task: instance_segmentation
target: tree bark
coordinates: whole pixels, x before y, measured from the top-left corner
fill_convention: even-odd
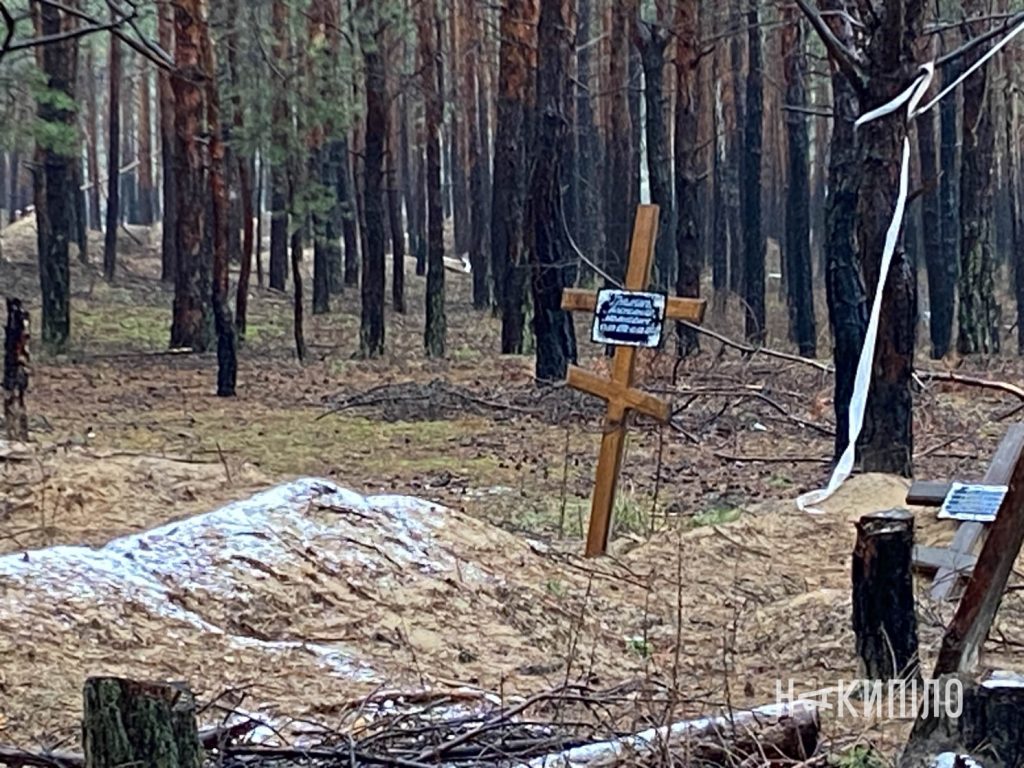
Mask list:
[[[426,157],[425,174],[427,225],[427,274],[424,343],[428,357],[443,357],[445,352],[446,334],[444,252],[444,213],[441,195],[441,154],[440,135],[442,110],[437,55],[437,48],[439,37],[436,5],[435,0],[420,1],[417,21],[419,48],[419,61],[425,110]]]
[[[7,313],[5,333],[3,376],[4,420],[7,439],[11,441],[27,442],[29,438],[27,413],[24,397],[28,387],[29,375],[28,365],[30,358],[29,351],[30,317],[19,299],[9,296],[6,300]]]
[[[668,98],[664,84],[665,53],[671,38],[667,28],[638,19],[634,23],[636,45],[640,51],[644,75],[644,93],[646,110],[647,169],[652,203],[659,205],[659,230],[655,248],[654,283],[658,290],[667,293],[675,282],[676,274],[676,216],[673,202],[672,161],[669,135]]]
[[[460,19],[468,12],[464,7],[457,12],[451,12],[451,6],[446,6],[449,11],[446,15],[448,32],[448,48],[446,58],[446,82],[442,89],[448,96],[449,101],[454,107],[449,113],[448,157],[449,161],[447,169],[450,179],[451,202],[456,256],[470,252],[471,236],[471,225],[467,178],[466,150],[468,122],[464,116],[467,95],[460,87],[461,75],[465,67],[464,52],[466,42],[462,39]]]
[[[914,535],[913,516],[905,510],[891,510],[863,516],[857,524],[857,539],[853,554],[852,569],[853,595],[853,622],[861,679],[878,680],[918,679],[920,675],[912,566]]]
[[[194,698],[189,690],[181,684],[135,682],[123,679],[94,677],[87,679],[84,689],[83,743],[86,765],[92,768],[116,768],[127,765],[144,765],[153,768],[200,768],[203,754],[198,735]],[[186,4],[190,0],[178,0]]]
[[[783,31],[782,47],[785,52],[786,103],[791,109],[787,110],[786,117],[789,165],[786,201],[785,272],[790,319],[791,336],[796,340],[800,354],[813,359],[817,354],[817,339],[814,306],[813,268],[810,240],[810,212],[811,206],[809,172],[810,145],[806,115],[799,110],[808,105],[806,81],[807,64],[804,31],[799,12],[794,9],[787,12],[787,25]]]
[[[101,218],[100,189],[101,183],[98,156],[98,112],[97,108],[98,98],[93,48],[90,44],[86,50],[86,76],[87,88],[85,111],[85,121],[86,161],[89,179],[88,202],[88,214],[90,230],[102,231]]]
[[[209,181],[209,194],[212,204],[212,231],[213,251],[211,300],[217,337],[217,358],[218,362],[217,395],[221,397],[233,397],[236,393],[237,367],[237,348],[234,324],[229,303],[229,242],[230,208],[226,178],[226,150],[221,122],[220,100],[217,85],[215,56],[207,22],[201,18],[201,35],[205,71],[207,132],[210,138],[208,171]]]
[[[565,112],[569,97],[567,73],[572,52],[573,26],[572,0],[542,0],[538,30],[537,101],[537,134],[534,146],[529,202],[529,238],[536,347],[536,379],[541,385],[564,381],[569,363],[576,360],[576,345],[571,317],[561,307],[562,292],[567,285],[567,265],[571,263],[565,230],[562,197],[561,161],[567,139]]]
[[[676,256],[678,263],[676,294],[689,298],[699,298],[703,255],[700,250],[700,234],[698,200],[698,145],[699,139],[698,102],[700,54],[699,23],[699,0],[683,0],[677,4],[676,18],[677,44],[675,60],[676,84],[675,127],[675,193],[678,209],[675,237]],[[679,357],[685,357],[699,352],[699,343],[696,331],[680,322],[676,327]]]
[[[121,45],[116,35],[111,34],[109,41],[110,52],[108,78],[109,82],[108,101],[108,138],[107,171],[108,176],[106,222],[103,263],[104,277],[109,282],[114,280],[116,269],[116,253],[120,214],[120,196],[121,132],[120,115],[121,111],[120,96],[122,74],[122,62]]]
[[[152,167],[152,126],[151,113],[150,70],[146,60],[140,57],[139,80],[138,159],[139,163],[138,185],[139,205],[139,224],[147,226],[152,225],[155,219],[155,197]]]
[[[729,290],[740,296],[743,292],[745,243],[743,216],[743,193],[741,189],[745,153],[743,145],[745,134],[745,92],[741,85],[741,77],[744,70],[744,33],[745,17],[743,6],[749,0],[731,0],[729,7],[729,87],[723,91],[729,98],[726,105],[726,121],[727,130],[726,147],[726,165],[724,173],[724,198],[726,205],[729,251]]]
[[[74,183],[73,167],[79,151],[75,125],[75,59],[77,55],[77,39],[71,38],[37,48],[37,62],[50,92],[61,97],[39,100],[36,117],[48,128],[46,140],[37,141],[33,174],[42,313],[41,323],[43,348],[54,354],[66,352],[70,334],[70,279],[69,244],[73,236],[68,190]],[[56,6],[35,0],[33,6],[37,36],[61,35],[73,22]]]
[[[236,160],[239,186],[238,192],[241,204],[243,233],[239,275],[236,293],[235,322],[236,344],[244,342],[247,325],[247,313],[255,237],[254,228],[254,217],[258,211],[254,211],[252,173],[253,157],[236,146],[233,156]],[[232,137],[240,136],[245,128],[238,57],[239,33],[242,22],[238,0],[229,0],[227,8],[230,29],[226,47],[227,54],[228,76],[233,88],[232,105]]]
[[[204,122],[206,107],[203,87],[205,76],[202,59],[203,20],[201,7],[203,0],[178,0],[175,4],[175,60],[178,68],[172,76],[175,99],[175,167],[177,215],[176,219],[178,248],[171,339],[171,348],[189,348],[197,352],[207,351],[210,341],[210,325],[208,313],[210,290],[210,270],[208,204],[210,200],[209,190],[204,178]]]
[[[388,218],[392,247],[392,305],[395,313],[405,314],[405,261],[406,227],[403,221],[402,206],[402,194],[400,176],[401,155],[400,127],[404,121],[399,108],[402,102],[396,98],[393,102],[391,110],[386,159],[386,194]]]
[[[385,213],[384,164],[385,142],[389,132],[389,109],[383,41],[386,22],[372,4],[374,0],[359,0],[365,17],[362,21],[362,44],[365,69],[366,125],[364,163],[364,220],[366,231],[366,248],[363,254],[363,275],[361,287],[362,304],[360,334],[360,351],[366,358],[383,355],[385,344],[384,304],[385,300]]]
[[[161,262],[161,279],[165,282],[173,282],[177,273],[177,209],[176,200],[177,184],[173,171],[176,166],[174,152],[176,144],[174,96],[170,73],[160,69],[158,76],[158,89],[160,108],[160,118],[162,185],[163,196]],[[168,0],[164,0],[158,7],[158,29],[160,46],[167,51],[174,50],[173,4]]]
[[[860,114],[857,94],[848,76],[833,63],[831,81],[833,96],[833,129],[829,147],[828,187],[826,198],[826,238],[824,250],[826,258],[826,295],[833,342],[833,358],[836,369],[833,401],[836,416],[835,459],[839,459],[848,444],[849,426],[849,409],[859,356],[866,332],[868,317],[867,294],[857,258],[855,234],[860,178],[860,163],[857,150],[854,122]],[[853,38],[852,26],[844,16],[834,13],[828,16],[828,22],[836,36],[849,46]],[[823,9],[836,12],[844,9],[843,0],[825,0]]]
[[[522,354],[524,349],[526,268],[525,249],[525,204],[528,178],[526,152],[530,139],[529,111],[534,87],[532,79],[538,10],[537,0],[510,0],[501,8],[498,102],[493,180],[491,250],[496,299],[500,308],[502,321],[501,354]]]
[[[288,264],[288,166],[291,156],[290,108],[287,90],[289,83],[282,81],[281,76],[273,76],[272,92],[271,156],[270,161],[271,187],[271,234],[269,264],[269,287],[282,292],[286,287]],[[276,67],[284,73],[289,68],[290,40],[287,3],[283,0],[274,0],[272,6],[272,26],[276,34],[273,47],[273,57]]]
[[[711,247],[713,298],[712,310],[718,317],[724,313],[730,288],[730,249],[728,199],[729,158],[728,123],[726,119],[724,98],[725,86],[723,82],[721,62],[722,53],[717,51],[712,54],[713,66],[712,88],[713,92],[713,113],[712,130],[713,142]]]
[[[765,286],[765,247],[762,220],[761,186],[762,180],[763,110],[763,63],[760,21],[759,0],[749,0],[746,18],[748,61],[743,129],[744,141],[741,165],[742,180],[740,189],[743,224],[743,287],[745,303],[745,330],[747,341],[755,345],[762,344],[766,337]]]
[[[469,188],[469,255],[472,273],[473,295],[473,307],[478,310],[486,309],[490,304],[488,273],[489,258],[486,249],[487,209],[485,203],[483,141],[481,132],[480,113],[486,110],[486,103],[479,100],[478,72],[482,49],[482,31],[478,17],[477,2],[469,0],[464,13],[457,13],[463,27],[460,41],[464,48],[464,64],[462,74],[462,95],[465,105],[466,123],[467,169]]]
[[[608,174],[605,191],[607,266],[609,276],[620,283],[625,279],[626,267],[634,208],[636,204],[634,192],[636,181],[633,176],[632,139],[632,127],[628,95],[631,30],[635,19],[633,0],[612,0],[612,14],[610,35],[609,94]]]
[[[957,351],[962,355],[977,353],[998,353],[1000,348],[1000,309],[995,298],[995,259],[992,240],[993,198],[994,130],[986,64],[963,83],[962,158],[960,178],[960,265]],[[987,13],[988,4],[979,0],[966,0],[964,10],[969,18]],[[986,47],[982,45],[969,55],[965,65],[969,66],[984,54]],[[983,23],[971,26],[969,38],[979,34]]]
[[[594,111],[596,99],[591,93],[597,89],[600,78],[595,76],[595,69],[599,69],[600,59],[592,55],[591,34],[594,0],[578,0],[577,56],[577,77],[579,85],[576,91],[576,153],[578,172],[577,186],[579,190],[577,198],[579,217],[577,224],[576,237],[581,251],[593,258],[600,252],[603,229],[600,177],[597,167],[601,156],[600,139]],[[585,264],[581,265],[586,283],[591,283],[593,278],[589,267]]]

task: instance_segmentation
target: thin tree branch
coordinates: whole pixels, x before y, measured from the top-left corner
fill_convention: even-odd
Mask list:
[[[858,92],[863,92],[864,86],[862,79],[863,63],[860,56],[841,42],[828,25],[819,12],[810,6],[807,0],[795,0],[797,5],[811,24],[836,63],[851,80]]]

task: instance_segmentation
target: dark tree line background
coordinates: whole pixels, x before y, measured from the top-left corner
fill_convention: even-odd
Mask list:
[[[243,343],[252,284],[293,293],[296,354],[304,357],[303,313],[329,314],[343,303],[360,302],[360,353],[378,357],[388,349],[388,312],[406,313],[410,280],[424,280],[423,353],[440,358],[446,351],[446,259],[471,264],[472,310],[501,318],[500,353],[535,353],[539,381],[559,381],[577,352],[572,323],[559,306],[562,287],[613,284],[623,280],[635,205],[645,199],[662,207],[653,281],[659,289],[711,300],[710,322],[726,327],[736,315],[749,344],[791,345],[807,358],[831,352],[836,362],[837,454],[845,445],[848,402],[896,191],[903,135],[913,140],[911,201],[886,296],[860,458],[867,468],[911,472],[911,376],[919,329],[926,328],[931,357],[998,352],[1013,328],[1010,298],[1024,319],[1021,216],[1020,43],[1011,45],[935,109],[907,126],[901,112],[854,131],[854,119],[907,88],[922,61],[939,57],[939,81],[950,82],[1020,19],[1018,3],[1007,0],[886,0],[868,4],[854,0],[273,0],[152,0],[127,10],[105,0],[3,2],[6,41],[0,50],[3,128],[0,132],[0,206],[9,220],[32,205],[38,218],[42,343],[52,353],[67,349],[72,319],[68,300],[71,255],[88,264],[86,228],[106,230],[101,273],[116,282],[120,225],[162,223],[162,278],[173,290],[169,345],[218,353],[218,393],[234,393],[236,349]],[[699,352],[699,335],[681,325],[676,349],[685,356]],[[303,285],[305,248],[312,250],[312,284]],[[1017,321],[1017,351],[1024,354],[1024,331]]]

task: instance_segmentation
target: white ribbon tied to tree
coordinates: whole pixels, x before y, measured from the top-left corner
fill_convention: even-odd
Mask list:
[[[873,301],[864,343],[859,357],[849,409],[847,444],[826,487],[803,494],[797,500],[798,508],[809,513],[818,514],[824,512],[814,506],[830,498],[847,480],[854,468],[857,441],[862,431],[874,360],[882,301],[889,271],[902,226],[909,192],[910,154],[911,150],[909,132],[903,138],[902,161],[899,188],[894,213],[888,229],[882,255],[878,282]],[[929,62],[921,67],[921,72],[909,87],[889,102],[861,116],[855,123],[855,128],[895,112],[906,104],[907,123],[931,109],[1024,30],[1022,22],[923,107],[918,107],[930,87],[935,74],[935,61]]]

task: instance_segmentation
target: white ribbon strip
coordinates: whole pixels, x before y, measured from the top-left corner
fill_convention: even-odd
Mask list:
[[[832,496],[853,472],[857,441],[862,430],[875,353],[882,300],[892,259],[897,245],[904,217],[909,188],[910,154],[911,150],[909,136],[904,136],[899,190],[895,210],[887,232],[881,262],[877,288],[875,293],[865,339],[858,362],[853,392],[850,399],[847,445],[835,468],[826,488],[809,492],[796,499],[800,510],[819,515],[824,511],[813,507]],[[857,127],[891,113],[906,103],[908,120],[913,118],[916,107],[930,87],[934,74],[934,63],[922,66],[922,72],[910,87],[888,103],[864,115],[855,122]]]

